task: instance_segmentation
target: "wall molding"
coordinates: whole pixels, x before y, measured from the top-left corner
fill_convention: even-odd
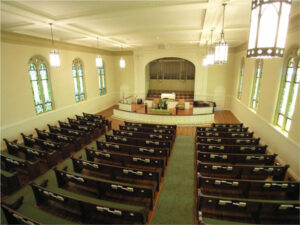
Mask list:
[[[1,31],[1,42],[11,43],[21,45],[25,45],[41,47],[46,48],[51,48],[51,40],[49,39],[41,38],[28,35],[20,34],[11,32]],[[56,48],[60,50],[60,49],[72,51],[76,51],[88,53],[99,54],[111,56],[116,56],[133,55],[133,51],[113,51],[101,49],[94,48],[85,46],[68,43],[55,40],[55,44]]]

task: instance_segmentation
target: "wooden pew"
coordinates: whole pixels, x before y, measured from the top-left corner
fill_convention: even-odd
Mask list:
[[[213,132],[207,131],[197,131],[196,136],[199,137],[220,137],[237,138],[252,138],[254,133],[254,132],[249,133],[247,132],[225,132],[211,131]]]
[[[102,117],[98,118],[100,117],[87,116],[83,116],[75,115],[77,120],[81,120],[94,122],[99,123],[102,125],[103,125],[107,128],[106,130],[108,131],[112,129],[112,121],[109,120],[104,118],[105,117]]]
[[[23,201],[24,197],[22,195],[21,197],[11,204],[8,204],[2,201],[1,203],[1,207],[7,220],[8,224],[23,224],[34,225],[55,224],[70,224],[71,222],[45,212],[39,209],[29,205],[23,206]],[[17,211],[17,210],[22,207],[26,207],[27,208],[21,211],[23,212]],[[73,222],[72,222],[72,224],[77,224]]]
[[[197,171],[201,173],[201,175],[206,176],[212,177],[233,178],[252,179],[259,180],[263,180],[270,176],[272,176],[274,180],[284,180],[285,174],[290,165],[280,166],[275,166],[253,165],[235,165],[221,164],[209,163],[197,161]]]
[[[169,141],[153,140],[149,139],[137,138],[127,137],[108,135],[106,133],[105,137],[107,142],[121,143],[126,144],[143,146],[150,147],[169,148],[171,151],[171,142]]]
[[[119,125],[119,129],[122,130],[133,131],[147,133],[159,134],[176,135],[176,130],[174,129],[163,129],[153,128],[143,127],[127,126]]]
[[[154,205],[155,195],[155,190],[153,187],[144,185],[138,185],[121,182],[112,181],[112,180],[98,178],[72,172],[68,172],[66,167],[62,170],[55,168],[54,167],[54,171],[56,175],[57,181],[59,187],[64,187],[70,182],[82,186],[86,188],[93,188],[96,192],[98,199],[106,199],[110,201],[114,201],[121,202],[129,204],[138,205],[148,205],[152,210]]]
[[[18,172],[14,171],[12,172],[7,171],[3,169],[0,169],[1,175],[1,193],[6,195],[10,195],[11,194],[20,188],[20,185],[18,177]]]
[[[145,133],[132,131],[128,131],[116,130],[113,129],[113,135],[116,136],[134,137],[138,138],[149,139],[159,140],[166,141],[171,141],[171,143],[172,145],[174,141],[174,137],[173,135],[157,134]]]
[[[68,136],[56,133],[50,132],[44,130],[40,130],[36,128],[35,129],[39,139],[47,140],[48,139],[52,140],[56,142],[64,142],[68,143],[74,147],[71,148],[75,150],[73,151],[77,151],[81,149],[81,144],[79,138],[74,137],[70,136]]]
[[[196,143],[196,149],[199,151],[203,152],[207,152],[226,153],[246,154],[265,154],[268,146],[266,145],[237,145],[217,144],[212,144],[200,143]]]
[[[211,132],[248,132],[248,127],[242,128],[243,127],[238,128],[234,128],[222,127],[197,127],[196,130],[198,132],[202,131]]]
[[[5,164],[4,165],[4,169],[9,171],[17,169],[19,171],[28,175],[30,179],[32,179],[36,177],[40,174],[39,160],[37,160],[34,162],[28,161],[12,155],[2,151],[1,154],[1,163]]]
[[[59,143],[52,141],[45,140],[37,138],[33,138],[33,135],[26,135],[22,133],[21,134],[22,138],[23,136],[24,145],[28,146],[29,147],[34,147],[35,145],[39,146],[42,150],[55,150],[60,152],[63,158],[65,158],[69,157],[71,150],[72,146],[70,144],[66,143]]]
[[[125,126],[141,127],[153,128],[158,129],[172,129],[176,130],[177,126],[175,125],[169,125],[155,124],[141,123],[137,123],[125,121]]]
[[[129,154],[112,151],[106,151],[96,150],[92,148],[85,148],[86,153],[87,157],[87,160],[92,161],[94,161],[94,158],[100,159],[101,162],[105,163],[109,163],[117,165],[130,167],[133,168],[161,168],[162,170],[162,175],[164,175],[164,170],[166,163],[166,161],[164,157],[145,156],[143,155],[129,155]]]
[[[219,153],[201,152],[197,152],[197,160],[199,160],[203,162],[209,162],[231,164],[246,164],[267,165],[273,165],[277,154],[271,154],[273,155],[265,154],[243,154],[223,153]]]
[[[90,127],[93,132],[93,138],[97,138],[101,136],[101,135],[105,133],[105,128],[102,124],[94,122],[87,121],[81,120],[79,120],[68,118],[67,117],[69,124],[74,125],[80,126],[82,125],[88,127]]]
[[[198,198],[197,211],[200,211],[204,217],[221,218],[226,220],[227,219],[245,223],[255,223],[259,224],[265,220],[277,224],[299,224],[299,202],[294,201],[292,204],[291,201],[279,201],[248,199],[235,198],[216,196],[207,195],[203,194],[199,189],[198,191]]]
[[[89,143],[89,139],[86,135],[85,132],[77,130],[70,129],[58,127],[59,126],[53,126],[48,124],[48,129],[49,127],[50,132],[64,135],[73,137],[80,141],[80,144],[81,146]]]
[[[143,169],[134,169],[126,167],[120,166],[101,163],[92,161],[84,160],[77,158],[71,157],[73,166],[75,172],[80,173],[84,169],[98,172],[101,176],[106,178],[129,182],[131,181],[135,183],[147,184],[151,184],[158,190],[159,190],[161,175],[162,174],[161,169],[155,168],[157,169],[149,169],[151,168]]]
[[[85,137],[87,141],[86,143],[90,143],[94,138],[94,129],[90,127],[85,126],[83,125],[71,124],[64,122],[58,121],[60,127],[63,128],[70,129],[74,130],[81,131],[83,132]]]
[[[84,196],[58,188],[51,186],[47,187],[47,183],[43,181],[43,185],[39,185],[34,183],[31,184],[34,194],[37,205],[40,206],[46,205],[52,208],[56,208],[59,210],[62,210],[67,213],[77,214],[80,218],[83,223],[102,224],[147,224],[147,215],[148,211],[145,207],[129,205],[107,201],[97,199]],[[61,205],[62,207],[57,207],[57,204]],[[56,204],[50,204],[54,202]]]
[[[260,138],[223,138],[217,137],[219,138],[213,137],[196,137],[196,142],[210,144],[222,144],[239,145],[258,145],[260,140]]]
[[[105,119],[105,117],[101,115],[92,114],[83,112],[83,116],[87,118],[103,119]]]
[[[234,128],[241,128],[243,127],[243,123],[233,124],[216,123],[212,123],[212,127],[219,127]]]
[[[170,150],[169,148],[143,147],[145,146],[132,145],[117,143],[101,141],[96,141],[98,151],[99,150],[109,150],[127,153],[130,154],[138,154],[150,156],[162,156],[166,158],[166,163],[168,158],[168,157],[170,154]]]
[[[300,196],[299,191],[300,182],[292,181],[275,181],[267,180],[269,181],[261,180],[253,180],[235,179],[223,178],[205,177],[198,173],[197,176],[197,188],[200,188],[202,193],[210,195],[237,197],[241,198],[266,199],[296,200],[298,200]]]
[[[24,154],[26,158],[26,160],[34,161],[37,159],[43,160],[46,161],[47,165],[50,167],[51,167],[57,164],[58,160],[58,152],[57,152],[54,150],[50,150],[48,151],[36,149],[26,146],[18,144],[17,141],[17,140],[10,142],[6,139],[2,139],[5,141],[7,147],[8,153],[13,155],[18,156],[20,152]]]

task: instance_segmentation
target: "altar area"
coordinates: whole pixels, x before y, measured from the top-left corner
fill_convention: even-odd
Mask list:
[[[176,109],[177,101],[168,101],[173,103],[174,107],[170,107],[170,105],[164,109],[158,109],[152,108],[152,103],[147,101],[141,104],[133,103],[125,108],[129,110],[119,109],[114,109],[113,114],[113,118],[118,119],[135,122],[150,123],[166,124],[187,125],[193,125],[208,124],[214,122],[214,116],[213,107],[201,107],[203,111],[201,114],[194,114],[194,109],[200,109],[196,107],[194,108],[192,103],[186,102],[190,105],[186,108],[180,110]]]

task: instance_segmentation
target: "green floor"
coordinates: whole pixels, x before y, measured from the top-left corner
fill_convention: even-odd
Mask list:
[[[175,144],[162,190],[158,201],[158,205],[154,214],[152,224],[194,224],[194,154],[194,137],[182,136],[177,136]]]

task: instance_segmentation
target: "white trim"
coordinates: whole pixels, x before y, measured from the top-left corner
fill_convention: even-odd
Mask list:
[[[180,116],[160,115],[146,114],[130,112],[125,111],[116,109],[114,109],[112,118],[115,118],[121,120],[131,121],[145,123],[165,124],[168,125],[198,125],[209,124],[214,122],[214,113],[210,114],[198,115],[188,115]]]

